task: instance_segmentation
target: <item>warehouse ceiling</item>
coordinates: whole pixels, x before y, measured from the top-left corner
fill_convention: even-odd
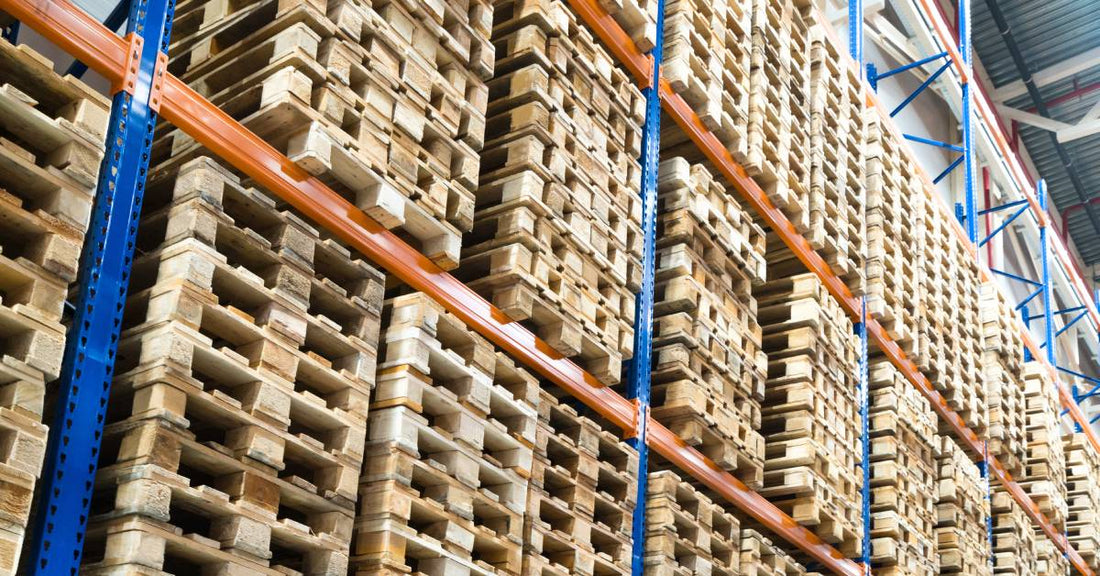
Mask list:
[[[1021,139],[1040,176],[1046,179],[1053,203],[1066,218],[1070,234],[1086,264],[1100,263],[1100,24],[1100,0],[972,0],[972,34],[974,49],[994,85],[989,94],[997,105],[1005,122],[1016,121]],[[1039,97],[1038,105],[1022,80],[1032,78]]]

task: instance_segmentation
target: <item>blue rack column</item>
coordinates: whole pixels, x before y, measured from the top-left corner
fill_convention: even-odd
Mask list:
[[[964,191],[966,220],[965,227],[971,243],[977,243],[977,219],[976,199],[974,187],[974,156],[972,144],[972,96],[970,88],[970,81],[973,74],[971,40],[971,0],[958,0],[958,32],[959,42],[958,49],[966,77],[961,81],[962,99],[961,108],[962,152],[964,172]]]
[[[861,491],[861,516],[863,528],[863,537],[860,558],[866,574],[871,574],[871,505],[869,406],[870,402],[868,354],[868,335],[866,327],[867,316],[866,295],[861,300],[861,320],[855,326],[856,333],[860,338],[860,355],[858,389],[861,424],[861,455],[860,466],[863,481]],[[863,0],[849,0],[848,8],[849,42],[850,55],[862,74],[864,57],[863,10]],[[865,212],[862,217],[866,218]]]
[[[643,235],[642,278],[641,289],[636,299],[635,315],[634,354],[628,368],[627,397],[635,401],[637,408],[635,432],[628,441],[638,452],[638,471],[636,505],[632,521],[632,576],[642,576],[645,567],[646,535],[646,510],[648,487],[648,463],[647,426],[650,408],[651,366],[657,223],[657,183],[660,147],[660,120],[661,112],[659,90],[660,71],[663,52],[664,0],[659,0],[658,5],[656,43],[650,54],[653,60],[652,81],[643,91],[646,107],[641,160]]]
[[[51,424],[32,543],[23,572],[38,576],[76,575],[79,569],[126,297],[128,289],[132,260],[159,100],[159,86],[166,67],[170,28],[174,9],[174,0],[137,0],[131,4],[127,28],[132,72],[115,90],[104,159],[101,168],[90,228],[80,260],[79,291],[72,325],[68,333],[58,391],[57,411]]]

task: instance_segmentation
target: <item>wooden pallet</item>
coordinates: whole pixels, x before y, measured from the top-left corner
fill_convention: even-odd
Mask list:
[[[808,572],[802,564],[773,543],[773,541],[754,529],[747,528],[742,530],[741,537],[741,574],[745,576],[815,576],[815,573]]]
[[[492,49],[488,45],[488,6],[464,2],[463,18],[454,17],[458,3],[431,5],[393,2],[370,5],[333,0],[328,6],[303,3],[289,7],[266,1],[219,6],[192,1],[183,6],[189,22],[200,19],[207,24],[185,26],[192,35],[176,37],[171,69],[196,90],[387,227],[394,230],[445,269],[456,267],[460,254],[462,233],[471,229],[480,150],[483,141],[488,90],[485,81],[492,73]],[[154,147],[154,158],[178,164],[203,153],[202,147],[178,130],[161,137]],[[436,23],[432,11],[444,11],[446,27]]]
[[[536,439],[538,381],[423,293],[412,293],[387,300],[387,321],[382,336],[384,351],[370,413],[369,430],[351,564],[358,573],[380,574],[409,571],[438,574],[480,574],[495,571],[514,574],[520,573],[523,517],[527,504],[527,480],[533,470],[533,445]]]
[[[1073,571],[1070,563],[1061,550],[1056,546],[1043,533],[1037,533],[1036,542],[1036,551],[1037,559],[1035,576],[1054,576],[1064,574],[1068,574]]]
[[[1045,516],[1056,526],[1062,526],[1067,517],[1067,474],[1065,453],[1062,445],[1061,406],[1056,384],[1051,378],[1048,367],[1037,361],[1025,363],[1023,377],[1025,387],[1027,424],[1026,429],[1027,447],[1024,473],[1017,479]]]
[[[1036,538],[1036,531],[1030,519],[1013,499],[1009,493],[998,487],[991,496],[993,555],[993,574],[1024,575],[1034,575],[1037,569]]]
[[[69,284],[75,280],[84,235],[88,226],[109,115],[109,102],[80,81],[54,73],[54,64],[27,46],[0,40],[0,439],[8,449],[0,451],[0,492],[6,496],[0,515],[0,575],[16,574],[30,515],[35,484],[42,467],[49,421],[43,418],[47,382],[54,380],[60,371],[66,333],[63,312]]]
[[[1070,542],[1088,563],[1095,568],[1100,566],[1100,513],[1096,512],[1100,509],[1100,456],[1092,448],[1086,435],[1082,433],[1076,433],[1063,436],[1064,455],[1066,460],[1067,518],[1065,529]]]
[[[561,392],[544,387],[540,392],[539,414],[533,470],[527,495],[527,513],[524,518],[523,543],[523,575],[574,575],[593,576],[600,574],[629,574],[631,564],[631,533],[637,486],[638,463],[636,452],[595,421],[582,415],[555,395]]]
[[[859,373],[858,341],[849,318],[814,275],[806,274],[771,280],[754,290],[759,304],[758,318],[764,333],[763,344],[769,363],[761,431],[766,439],[764,486],[760,493],[843,552],[851,555],[859,550],[862,537],[861,502],[862,477],[856,467],[858,461],[859,415],[855,398]]]
[[[936,454],[938,469],[938,478],[936,490],[936,547],[940,572],[946,574],[964,574],[970,576],[984,576],[991,573],[989,562],[990,550],[986,527],[990,512],[989,501],[985,498],[986,482],[977,467],[950,436],[942,436]]]
[[[871,514],[872,562],[875,572],[897,576],[930,576],[938,572],[935,553],[935,488],[937,473],[935,450],[940,441],[937,435],[937,416],[927,401],[889,361],[883,358],[874,358],[869,366],[870,406]]]
[[[654,315],[653,416],[751,487],[760,487],[765,442],[758,432],[767,360],[761,348],[761,329],[756,319],[756,302],[752,295],[752,285],[763,280],[763,233],[728,197],[725,190],[702,165],[691,165],[681,157],[662,161],[658,195],[658,246]]]
[[[641,279],[640,180],[639,154],[643,101],[631,78],[614,66],[609,55],[562,2],[498,2],[493,37],[497,50],[496,77],[489,83],[488,130],[490,137],[483,151],[474,227],[463,249],[463,263],[456,275],[515,320],[522,321],[564,356],[572,357],[604,383],[618,383],[622,360],[632,357],[634,298]]]
[[[809,30],[810,68],[809,101],[810,119],[809,132],[810,168],[807,209],[809,213],[809,226],[804,235],[810,243],[827,261],[835,273],[843,279],[853,294],[862,295],[865,290],[864,279],[865,227],[864,157],[865,139],[863,112],[863,90],[859,71],[849,66],[850,58],[832,42],[826,24],[816,23]]]
[[[741,538],[740,521],[721,506],[686,483],[673,471],[650,472],[647,496],[645,573],[655,576],[672,576],[682,574],[711,574],[715,576],[735,576],[740,574]]]
[[[919,285],[919,260],[912,255],[920,253],[925,219],[932,216],[926,213],[925,195],[919,192],[924,187],[918,172],[893,131],[889,130],[876,109],[868,108],[864,113],[866,128],[865,172],[867,201],[866,216],[867,251],[866,264],[868,313],[877,319],[891,337],[910,356],[919,357],[917,331],[921,297]]]
[[[1024,345],[1016,321],[1017,313],[999,288],[993,283],[984,283],[981,288],[981,310],[983,350],[982,359],[982,369],[987,388],[987,399],[989,423],[988,440],[990,454],[995,455],[1010,474],[1017,478],[1023,476],[1026,451],[1025,429],[1026,425],[1026,402],[1023,379],[1023,353]]]

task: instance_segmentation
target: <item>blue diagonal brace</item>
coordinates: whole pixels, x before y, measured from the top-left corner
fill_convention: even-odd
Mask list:
[[[934,73],[927,79],[890,113],[890,117],[894,117],[909,104],[914,100],[951,66],[952,62],[949,60],[944,64]]]
[[[663,49],[664,0],[658,1],[656,44],[651,52],[653,59],[652,82],[643,92],[646,105],[645,123],[643,133],[641,168],[643,220],[642,288],[636,299],[634,343],[634,356],[628,366],[627,397],[635,400],[637,405],[637,427],[629,443],[637,450],[639,461],[635,510],[632,519],[632,576],[642,576],[645,570],[646,542],[646,511],[648,488],[648,459],[647,428],[650,405],[652,334],[655,280],[657,220],[657,184],[660,150],[660,96],[658,90]]]
[[[1018,281],[1040,288],[1043,286],[1040,282],[1021,276],[1001,270],[993,268],[989,268],[991,272],[998,275]]]
[[[1027,204],[1029,202],[1025,199],[1011,202],[997,206],[978,211],[978,215],[983,215],[987,214],[1001,211],[1015,207]]]
[[[965,161],[966,157],[965,155],[958,157],[950,164],[939,174],[933,179],[933,183],[937,184],[950,174],[951,172]]]
[[[50,430],[31,545],[24,573],[36,576],[70,575],[79,572],[87,523],[127,291],[156,117],[149,105],[158,54],[166,54],[174,6],[173,0],[135,0],[130,10],[128,31],[144,38],[132,93],[120,92],[114,95],[104,157],[100,170],[90,228],[81,254],[78,296],[75,313],[67,338],[57,393],[57,412]]]
[[[960,153],[965,150],[961,146],[933,139],[907,134],[903,134],[903,137],[907,140],[935,147],[941,148]]]
[[[1026,315],[1026,307],[1029,302],[1040,294],[1041,294],[1044,288],[1040,287],[1034,291],[1016,306],[1017,311],[1024,309],[1025,314],[1024,318],[1025,322],[1031,319],[1031,317]]]
[[[883,73],[875,75],[875,81],[877,82],[882,80],[909,70],[911,69],[920,67],[924,65],[949,56],[947,51],[935,55],[895,68]]]
[[[983,246],[1008,226],[1016,219],[1028,210],[1029,206],[1023,206],[1007,218],[995,229],[983,239],[979,242],[979,247]]]

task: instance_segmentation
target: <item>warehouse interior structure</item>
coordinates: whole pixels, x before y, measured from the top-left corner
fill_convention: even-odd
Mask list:
[[[0,575],[540,576],[1091,575],[1100,571],[1100,28],[1100,2],[1080,0],[0,0]]]

